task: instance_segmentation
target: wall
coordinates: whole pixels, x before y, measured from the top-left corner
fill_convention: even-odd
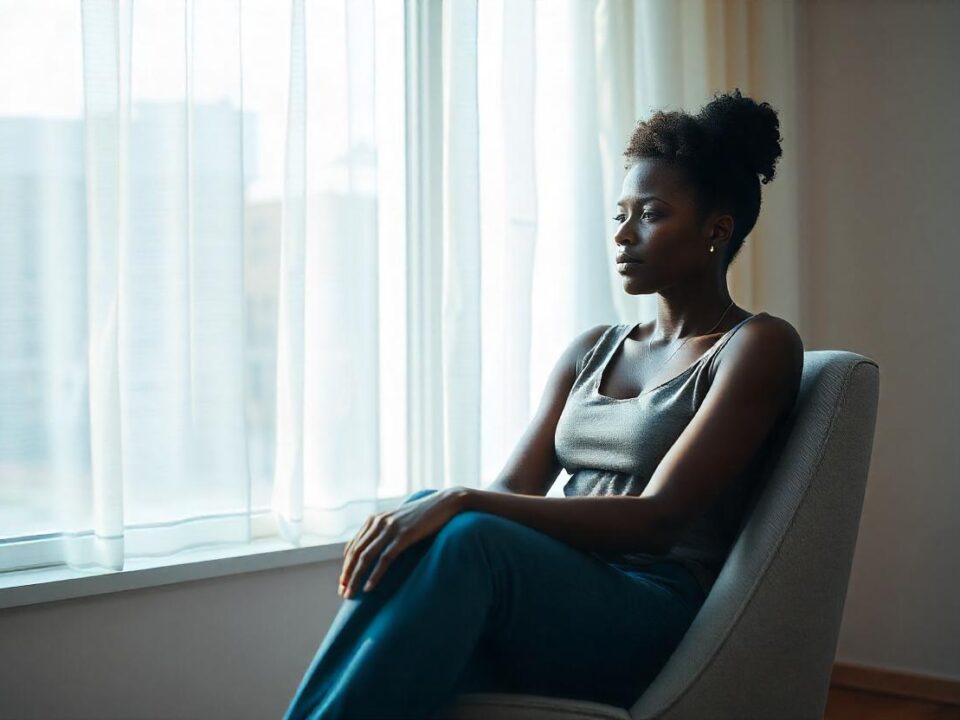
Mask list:
[[[960,352],[960,286],[957,282],[960,242],[957,226],[957,175],[960,168],[960,2],[860,2],[812,2],[801,5],[802,132],[801,217],[804,261],[802,331],[807,349],[846,348],[874,358],[880,366],[880,402],[873,457],[837,656],[839,661],[960,679],[960,568],[956,555],[960,542],[960,441],[960,382],[957,375]]]
[[[341,602],[336,591],[340,562],[325,562],[3,610],[0,614],[0,718],[124,718],[221,718],[263,720],[281,717]]]

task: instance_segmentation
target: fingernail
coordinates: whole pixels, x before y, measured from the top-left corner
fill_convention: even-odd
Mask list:
[[[368,581],[364,586],[364,591],[370,591],[373,587],[372,583]]]

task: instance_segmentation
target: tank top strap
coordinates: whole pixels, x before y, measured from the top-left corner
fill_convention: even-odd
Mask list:
[[[745,318],[731,328],[704,354],[703,359],[715,357],[729,341],[737,331],[752,319],[760,315],[767,315],[766,311],[762,311]]]
[[[623,324],[612,324],[603,332],[594,344],[579,360],[576,367],[576,377],[579,377],[594,356],[603,357],[610,352],[612,347],[616,347],[621,335]],[[611,345],[611,338],[616,341]]]
[[[619,323],[610,325],[601,335],[593,346],[585,353],[576,366],[576,375],[578,379],[586,367],[595,358],[599,358],[593,373],[599,368],[605,367],[611,356],[620,346],[628,334],[641,323]],[[698,364],[715,356],[742,326],[752,319],[760,315],[768,315],[764,310],[742,320],[730,329],[697,360]]]

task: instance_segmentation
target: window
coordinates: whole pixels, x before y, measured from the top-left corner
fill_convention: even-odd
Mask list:
[[[24,3],[4,0],[0,4],[0,64],[18,69],[0,96],[0,571],[64,563],[76,567],[122,567],[124,558],[160,555],[209,543],[241,542],[278,532],[271,512],[277,463],[278,415],[291,412],[277,392],[285,331],[299,334],[300,364],[321,353],[327,369],[349,374],[320,388],[328,394],[342,388],[346,404],[361,381],[378,388],[375,413],[347,413],[338,421],[375,437],[377,474],[366,477],[359,498],[391,498],[406,492],[405,306],[405,197],[404,9],[402,3],[157,0]],[[303,342],[303,314],[332,308],[325,294],[338,286],[321,266],[330,260],[363,276],[346,276],[330,331]],[[337,520],[338,496],[323,491],[314,501],[331,510],[313,529],[333,538],[374,507],[369,500]],[[366,377],[353,377],[350,366],[372,346],[399,350],[388,354],[367,353]],[[299,274],[324,283],[300,289],[281,286]],[[312,461],[319,467],[338,446],[330,441]],[[351,262],[361,244],[374,269]],[[317,236],[322,223],[333,223],[330,243]],[[282,305],[300,300],[299,316]],[[279,435],[287,444],[303,427]]]
[[[54,0],[38,3],[0,0],[0,65],[18,68],[0,94],[0,571],[54,565],[118,569],[134,558],[163,557],[198,546],[233,544],[239,553],[255,538],[277,538],[291,546],[349,539],[367,516],[424,487],[483,486],[494,480],[538,406],[546,376],[571,338],[592,325],[654,312],[652,296],[629,304],[615,269],[611,214],[622,180],[620,151],[637,115],[683,100],[648,93],[698,90],[704,82],[673,61],[671,40],[636,58],[632,50],[655,22],[684,30],[679,7],[636,16],[630,3],[475,0]],[[550,492],[560,495],[565,473]]]

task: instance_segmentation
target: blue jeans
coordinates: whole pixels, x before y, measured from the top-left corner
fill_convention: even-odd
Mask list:
[[[508,692],[590,700],[628,708],[654,678],[682,638],[705,598],[693,575],[679,563],[666,561],[637,570],[623,569],[528,526],[491,513],[465,510],[452,518],[440,531],[398,554],[371,592],[361,590],[374,562],[359,579],[354,598],[344,600],[284,715],[284,720],[430,718],[458,694],[470,692]],[[403,503],[415,501],[437,490],[427,489],[412,493]]]

